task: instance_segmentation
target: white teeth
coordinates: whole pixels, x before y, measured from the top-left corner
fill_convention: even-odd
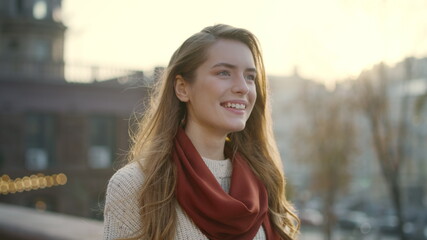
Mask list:
[[[228,108],[233,108],[237,109],[242,110],[246,108],[245,104],[231,103],[226,103],[224,106]]]

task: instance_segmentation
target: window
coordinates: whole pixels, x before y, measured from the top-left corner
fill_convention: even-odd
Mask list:
[[[24,5],[23,1],[25,0],[16,0],[15,2],[16,12],[18,15],[23,13],[24,11]]]
[[[32,170],[42,170],[47,168],[53,165],[54,139],[54,121],[53,117],[47,114],[29,114],[26,119],[26,125],[25,123],[26,133],[26,141],[25,164],[26,168]]]
[[[47,15],[47,5],[46,0],[36,0],[33,6],[33,17],[38,20],[45,19]]]
[[[115,132],[114,119],[113,117],[103,116],[94,116],[90,118],[89,129],[90,139],[90,143],[88,155],[89,166],[93,168],[106,168],[111,166],[113,156]]]
[[[35,38],[30,41],[30,56],[35,60],[39,61],[48,60],[50,56],[51,48],[51,44],[49,40],[45,39],[37,38]]]

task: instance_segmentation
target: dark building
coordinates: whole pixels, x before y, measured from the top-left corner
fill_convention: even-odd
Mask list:
[[[64,61],[63,57],[64,47],[64,34],[66,29],[61,20],[61,0],[1,0],[0,5],[0,72],[2,77],[14,78],[21,80],[32,78],[32,81],[44,81],[53,79],[57,81],[61,80],[64,81]]]
[[[64,173],[69,181],[63,186],[48,187],[6,194],[5,187],[1,186],[0,202],[9,203],[86,217],[100,218],[105,191],[108,180],[124,158],[129,144],[128,129],[132,113],[141,111],[143,99],[147,94],[147,82],[142,73],[137,71],[111,71],[97,67],[68,66],[64,64],[63,53],[65,27],[61,21],[61,0],[1,0],[0,5],[0,175],[7,174],[11,180],[38,174],[50,175]],[[74,82],[77,80],[86,81],[86,83]]]

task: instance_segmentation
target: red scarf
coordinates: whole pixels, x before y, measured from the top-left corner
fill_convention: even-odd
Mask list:
[[[185,132],[180,128],[175,139],[175,148],[172,156],[177,168],[177,176],[176,197],[181,207],[205,235],[212,240],[252,240],[257,233],[262,224],[268,240],[275,240],[280,238],[274,230],[270,222],[268,211],[268,198],[266,188],[254,174],[244,158],[237,152],[232,160],[233,167],[230,190],[228,194],[223,190],[209,169],[204,162]]]

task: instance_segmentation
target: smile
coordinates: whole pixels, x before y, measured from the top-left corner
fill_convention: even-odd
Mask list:
[[[226,108],[231,108],[235,109],[242,110],[246,109],[246,105],[245,104],[237,103],[233,103],[227,102],[229,103],[225,103],[221,105]]]

